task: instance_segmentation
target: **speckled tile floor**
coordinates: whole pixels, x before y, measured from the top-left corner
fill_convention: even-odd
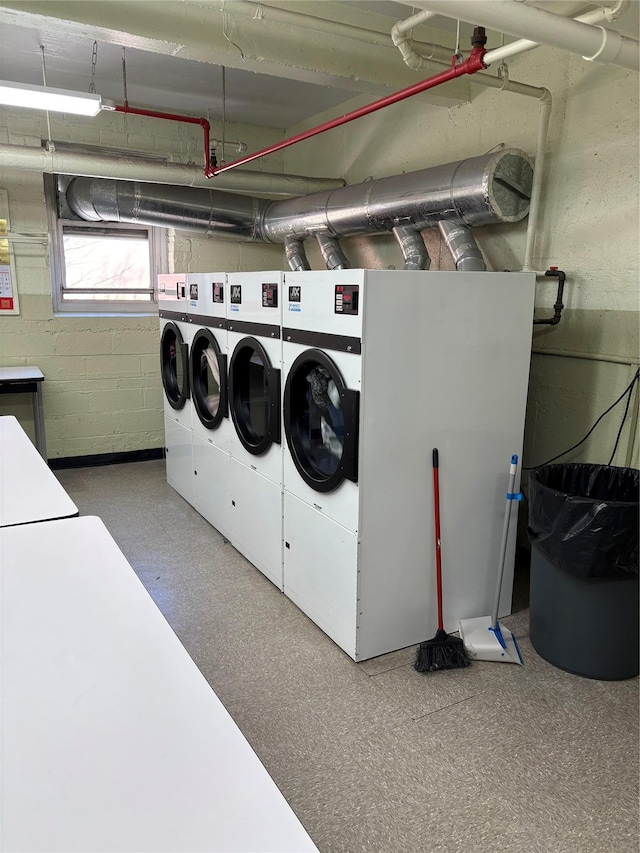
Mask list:
[[[525,660],[525,667],[478,663],[467,669],[421,676],[413,670],[414,647],[356,665],[166,484],[163,461],[56,472],[83,515],[101,516],[156,603],[256,751],[322,853],[494,853],[637,853],[638,848],[638,681],[599,682],[568,675],[545,662],[534,652],[528,637],[528,611],[521,609],[504,622],[516,632]],[[517,601],[526,603],[526,572],[521,572]]]

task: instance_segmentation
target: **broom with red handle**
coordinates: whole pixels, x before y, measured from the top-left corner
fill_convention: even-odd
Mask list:
[[[438,630],[433,639],[421,643],[418,650],[414,667],[418,672],[431,672],[439,670],[463,668],[470,664],[462,639],[448,635],[444,629],[442,595],[442,571],[440,519],[439,478],[439,459],[438,450],[434,448],[433,453],[434,528],[435,534],[436,578],[438,619]]]

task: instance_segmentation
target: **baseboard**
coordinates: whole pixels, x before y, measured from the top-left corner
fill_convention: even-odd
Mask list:
[[[164,455],[164,447],[123,452],[119,452],[49,459],[48,463],[51,470],[58,470],[109,465],[163,459]]]

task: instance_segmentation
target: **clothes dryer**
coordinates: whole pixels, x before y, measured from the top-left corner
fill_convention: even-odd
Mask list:
[[[535,274],[341,270],[337,271],[285,273],[283,316],[284,434],[283,474],[284,592],[356,661],[420,642],[434,635],[437,628],[433,525],[432,448],[439,448],[440,462],[445,628],[454,631],[460,618],[486,612],[490,608],[503,522],[505,458],[521,453],[529,367]],[[516,524],[509,540],[501,614],[510,612]]]
[[[229,408],[233,426],[230,432],[230,452],[231,540],[235,547],[277,586],[282,590],[282,458],[281,435],[281,304],[282,271],[253,273],[228,273],[227,327],[229,358]]]
[[[195,509],[226,537],[230,536],[229,453],[229,429],[227,379],[226,273],[203,273],[187,275],[190,308],[189,321],[191,328],[190,381],[193,409],[193,492]]]
[[[185,274],[158,275],[158,291],[160,330],[160,363],[164,403],[165,449],[167,472],[167,481],[188,503],[193,503],[192,422],[192,409],[189,380],[189,353],[190,327],[187,321],[188,309],[186,278]]]

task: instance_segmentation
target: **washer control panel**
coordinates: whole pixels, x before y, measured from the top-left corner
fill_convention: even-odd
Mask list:
[[[278,308],[278,283],[270,283],[262,282],[262,307],[267,308]]]
[[[214,303],[224,303],[224,284],[219,282],[212,282],[212,298]]]
[[[359,285],[335,285],[334,308],[335,314],[342,314],[357,315],[359,308]]]

